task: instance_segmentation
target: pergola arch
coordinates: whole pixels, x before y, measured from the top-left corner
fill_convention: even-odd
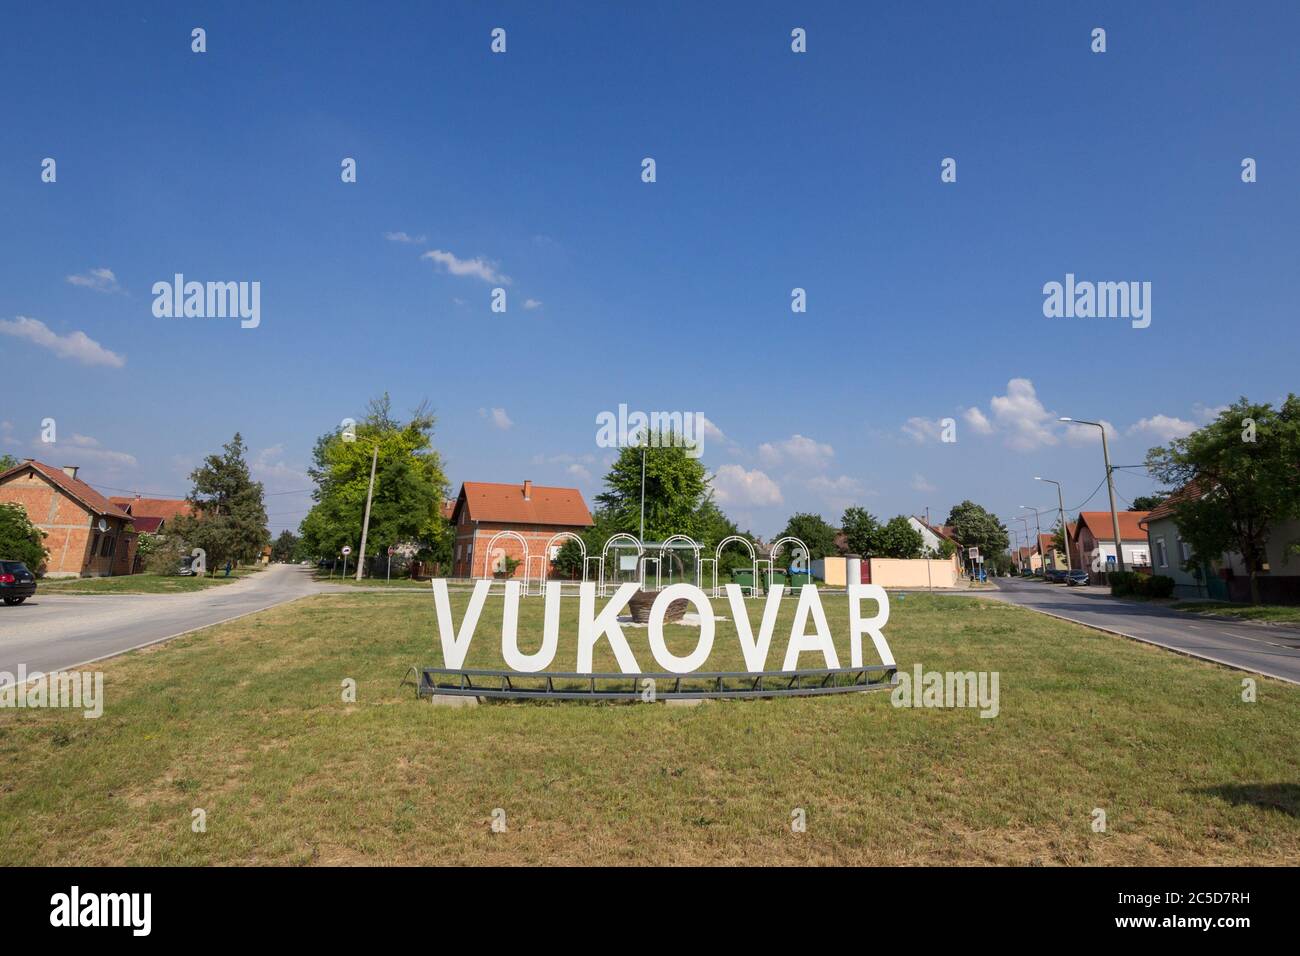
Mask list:
[[[751,559],[752,582],[750,586],[750,596],[754,595],[759,584],[758,577],[758,563],[756,551],[751,541],[740,535],[732,535],[720,540],[715,552],[714,572],[714,591],[717,592],[717,577],[723,551],[728,544],[738,542],[744,545]]]
[[[663,556],[670,551],[673,543],[678,541],[685,542],[694,553],[696,577],[696,585],[702,587],[701,557],[702,545],[686,534],[674,534],[660,544],[661,560],[661,566]]]
[[[523,552],[522,563],[525,569],[524,581],[526,587],[527,579],[527,568],[529,553],[527,542],[522,535],[515,531],[507,529],[497,532],[489,541],[484,551],[484,565],[482,577],[489,579],[494,577],[490,567],[493,549],[498,540],[504,537],[512,538],[520,544]]]
[[[645,552],[641,542],[634,536],[625,532],[619,532],[607,539],[602,549],[601,556],[601,569],[600,592],[603,596],[606,590],[605,573],[608,566],[607,558],[610,550],[618,541],[625,540],[636,548],[638,571],[641,565],[641,560]]]
[[[584,541],[580,535],[570,531],[562,531],[553,535],[547,542],[542,555],[548,559],[544,565],[541,580],[545,581],[549,575],[549,569],[551,562],[549,558],[550,550],[557,541],[564,539],[575,541],[579,546],[581,553],[582,580],[585,582],[587,578],[587,550]]]
[[[809,583],[811,583],[811,554],[806,544],[800,539],[792,535],[788,535],[778,539],[771,545],[769,553],[774,561],[779,549],[786,544],[793,544],[803,549],[804,554],[809,562],[807,572],[809,579]],[[789,575],[792,589],[794,585],[793,574]]]

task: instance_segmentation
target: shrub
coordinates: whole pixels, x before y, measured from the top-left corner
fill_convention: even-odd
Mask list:
[[[42,574],[47,552],[43,544],[45,533],[30,521],[26,509],[21,505],[14,503],[0,504],[0,559],[21,561],[35,574]]]
[[[1154,575],[1147,579],[1147,596],[1154,598],[1167,598],[1173,595],[1175,581],[1172,577],[1161,575]]]

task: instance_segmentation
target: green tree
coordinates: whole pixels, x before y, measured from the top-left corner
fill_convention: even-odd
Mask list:
[[[2,473],[16,467],[21,463],[19,459],[11,455],[5,454],[0,454],[0,473]]]
[[[868,557],[877,553],[881,526],[875,517],[861,507],[854,506],[846,509],[841,519],[842,529],[845,536],[848,553]]]
[[[1131,507],[1127,510],[1134,511],[1149,511],[1153,510],[1165,501],[1169,493],[1160,492],[1152,494],[1137,496],[1131,501]]]
[[[644,457],[645,518],[645,539],[651,541],[661,541],[674,534],[685,534],[699,541],[707,519],[700,508],[709,495],[708,476],[702,461],[687,454],[687,449],[671,445],[671,437],[660,437],[658,444],[647,439],[644,445],[623,447],[604,479],[606,490],[596,497],[600,510],[608,512],[618,530],[637,535],[640,527],[643,453]]]
[[[42,574],[47,552],[43,544],[45,533],[31,522],[25,508],[17,503],[0,503],[0,559],[21,561],[35,574]]]
[[[359,546],[373,455],[377,447],[374,490],[367,541],[368,556],[377,555],[389,546],[413,540],[431,551],[449,551],[453,531],[440,510],[448,488],[440,456],[431,444],[435,418],[424,404],[417,408],[405,424],[394,418],[388,393],[370,402],[365,419],[352,432],[330,431],[317,440],[309,473],[318,486],[313,494],[316,503],[300,525],[303,551],[314,556],[336,555],[344,545]]]
[[[246,447],[240,434],[236,433],[233,439],[224,445],[222,455],[208,455],[203,464],[192,472],[193,489],[187,498],[196,512],[191,516],[177,516],[168,524],[168,537],[179,537],[190,547],[202,548],[206,553],[208,567],[213,570],[227,562],[249,561],[255,559],[269,539],[262,484],[252,480],[245,458]]]
[[[810,560],[816,560],[838,553],[835,542],[837,530],[817,514],[799,512],[792,515],[778,537],[792,536],[798,538],[807,546]]]
[[[297,552],[299,541],[299,537],[289,530],[283,530],[273,543],[271,557],[273,561],[287,562],[293,560]]]
[[[1300,398],[1291,393],[1279,408],[1240,398],[1213,422],[1168,445],[1151,449],[1147,456],[1148,472],[1167,485],[1181,487],[1195,480],[1199,494],[1187,496],[1173,505],[1173,516],[1181,535],[1193,551],[1191,564],[1217,560],[1225,552],[1238,552],[1247,570],[1252,604],[1259,602],[1258,574],[1266,560],[1266,550],[1272,530],[1279,524],[1300,517]]]
[[[980,555],[1000,569],[1002,565],[995,560],[1009,545],[1009,536],[1006,527],[994,516],[981,506],[966,499],[952,509],[945,524],[953,526],[953,534],[964,548],[978,547]]]
[[[876,540],[876,550],[871,556],[906,559],[921,557],[924,540],[921,534],[910,522],[906,516],[897,515],[880,528]]]

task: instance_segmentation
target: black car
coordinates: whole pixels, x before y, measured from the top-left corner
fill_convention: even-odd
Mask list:
[[[1066,583],[1070,586],[1085,586],[1089,584],[1089,572],[1082,570],[1073,570],[1068,573]]]
[[[1064,569],[1049,569],[1046,573],[1045,577],[1048,582],[1053,583],[1066,583],[1068,572]]]
[[[23,563],[16,561],[0,561],[0,595],[5,605],[18,605],[36,593],[36,577]]]

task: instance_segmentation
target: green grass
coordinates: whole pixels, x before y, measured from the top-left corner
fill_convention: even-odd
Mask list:
[[[146,573],[108,577],[82,578],[41,579],[38,583],[38,593],[79,594],[133,594],[182,593],[198,591],[240,580],[260,571],[260,567],[245,566],[232,570],[230,577],[225,577],[223,569],[202,577],[189,577]]]
[[[399,683],[408,666],[440,663],[430,596],[357,593],[316,596],[104,663],[106,712],[96,721],[62,710],[0,710],[0,756],[11,769],[0,784],[0,861],[12,864],[664,863],[1023,864],[1294,864],[1300,856],[1300,688],[1260,677],[1258,703],[1241,701],[1242,674],[995,602],[913,593],[895,604],[887,633],[901,668],[1000,672],[1001,714],[989,721],[973,710],[894,709],[887,693],[708,704],[686,710],[657,704],[491,703],[467,710],[432,707]],[[467,664],[498,665],[501,598],[493,595],[485,608]],[[577,599],[565,598],[556,670],[572,670]],[[720,621],[710,668],[735,667],[741,659],[729,622]],[[539,638],[542,601],[530,598],[521,609],[521,645],[531,651]],[[771,668],[781,664],[794,602],[786,600],[771,651]],[[823,597],[834,632],[846,634],[844,598]],[[642,668],[654,668],[643,630],[626,630]],[[668,645],[679,655],[695,642],[698,631],[673,626]],[[194,808],[206,810],[207,833],[190,830]],[[1094,807],[1107,811],[1107,832],[1091,831]],[[356,703],[341,700],[341,681],[357,681]],[[507,831],[491,832],[493,809],[505,810]],[[806,812],[807,832],[791,832],[791,813]],[[603,640],[594,665],[615,669]],[[469,595],[452,592],[458,620]]]
[[[1262,605],[1255,606],[1223,602],[1205,602],[1187,601],[1170,604],[1172,608],[1208,616],[1217,616],[1250,621],[1261,621],[1291,624],[1300,624],[1300,606]]]

